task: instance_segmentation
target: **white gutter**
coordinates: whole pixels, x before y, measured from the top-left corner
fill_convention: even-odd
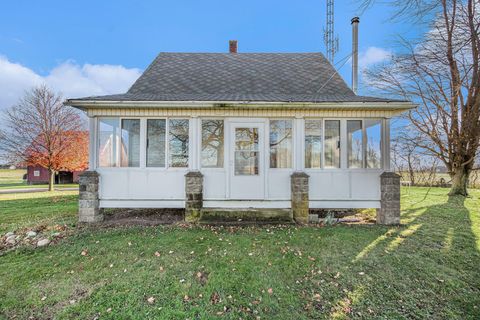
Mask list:
[[[300,109],[327,109],[331,108],[338,109],[338,108],[345,109],[372,109],[409,110],[417,106],[410,102],[279,102],[249,101],[158,101],[110,101],[88,100],[78,100],[72,99],[67,101],[63,104],[83,109],[104,108],[112,107],[129,108],[156,108],[160,107],[167,108],[192,108],[196,109],[211,108],[257,108],[284,107]]]

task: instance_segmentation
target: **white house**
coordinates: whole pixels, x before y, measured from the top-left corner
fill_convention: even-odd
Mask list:
[[[292,210],[294,218],[305,223],[309,208],[382,208],[382,200],[395,202],[393,211],[399,211],[399,202],[387,194],[382,198],[380,174],[390,171],[390,118],[414,106],[409,102],[356,95],[321,53],[236,53],[236,42],[231,42],[231,53],[161,53],[125,94],[69,99],[66,104],[85,110],[90,120],[90,168],[81,185],[80,208],[82,221],[97,221],[102,219],[99,208],[187,208],[187,216],[195,220],[208,208],[263,208]],[[391,175],[385,178],[386,184],[396,184]]]

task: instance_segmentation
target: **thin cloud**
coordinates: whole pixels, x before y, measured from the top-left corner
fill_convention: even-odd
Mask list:
[[[121,93],[125,92],[141,74],[141,70],[136,68],[126,68],[120,65],[100,65],[88,64],[80,65],[72,61],[67,61],[54,68],[45,76],[40,76],[32,70],[18,63],[11,62],[4,56],[0,56],[0,109],[4,109],[16,103],[21,98],[25,91],[33,87],[41,84],[45,84],[53,90],[57,92],[62,93],[65,98],[75,98],[87,96]]]
[[[390,60],[392,55],[392,52],[382,48],[372,46],[370,47],[369,47],[363,52],[359,54],[359,65],[360,69],[364,69],[376,64],[384,62]]]

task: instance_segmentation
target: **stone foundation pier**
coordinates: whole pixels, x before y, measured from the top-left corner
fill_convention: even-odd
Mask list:
[[[199,171],[189,171],[185,176],[185,191],[186,195],[185,208],[185,222],[196,222],[199,220],[203,206],[203,174]]]
[[[79,222],[94,223],[103,221],[104,218],[100,208],[99,207],[99,197],[98,193],[99,183],[99,174],[95,171],[86,171],[80,175],[79,180]]]
[[[380,175],[381,185],[381,208],[377,210],[377,215],[376,220],[377,224],[388,225],[396,225],[400,224],[400,176],[392,172],[385,172]]]
[[[302,224],[307,224],[309,215],[309,176],[304,172],[296,171],[291,176],[291,207],[293,218],[297,223]]]

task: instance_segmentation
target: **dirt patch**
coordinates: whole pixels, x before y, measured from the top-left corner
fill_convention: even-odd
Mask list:
[[[102,225],[105,226],[133,226],[137,225],[144,226],[154,226],[159,225],[172,224],[184,221],[185,209],[169,208],[163,208],[161,209],[111,209],[105,210],[105,219]]]

